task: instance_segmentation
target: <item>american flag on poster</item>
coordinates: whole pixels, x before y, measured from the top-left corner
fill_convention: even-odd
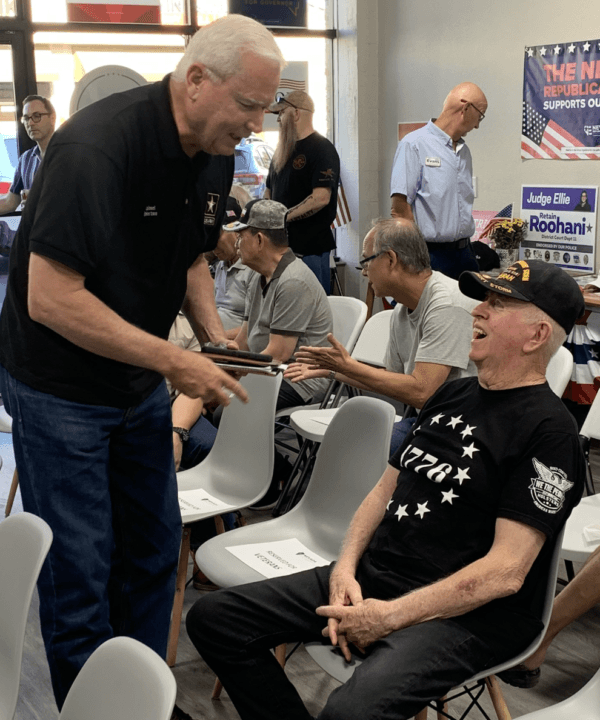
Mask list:
[[[111,3],[104,0],[87,0],[83,2],[75,0],[67,0],[68,21],[75,22],[131,23],[161,23],[160,0],[128,0],[124,3]]]
[[[331,226],[332,229],[340,228],[351,222],[351,218],[350,211],[345,192],[341,180],[340,181],[338,189],[337,203],[336,216]]]
[[[600,68],[600,40],[525,47],[522,120],[521,155],[522,159],[550,159],[577,160],[600,159],[600,87],[597,68]]]

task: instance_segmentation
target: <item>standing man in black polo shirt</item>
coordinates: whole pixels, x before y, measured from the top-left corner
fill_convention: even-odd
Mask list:
[[[233,395],[247,399],[238,383],[201,355],[179,349],[167,341],[168,331],[182,305],[196,333],[217,343],[226,339],[216,310],[208,268],[202,254],[216,245],[232,180],[234,148],[242,137],[261,130],[264,111],[273,100],[284,60],[271,34],[257,22],[235,15],[219,20],[196,33],[174,73],[158,83],[113,95],[75,114],[54,136],[27,204],[13,248],[7,295],[0,320],[0,389],[13,422],[13,438],[24,508],[48,520],[55,538],[39,582],[41,624],[57,703],[60,708],[77,673],[93,650],[113,635],[130,635],[165,655],[181,531],[172,446],[170,405],[164,377],[185,394],[227,404]]]
[[[280,127],[280,136],[267,179],[265,197],[280,202],[289,209],[286,219],[290,247],[316,275],[326,292],[330,293],[330,252],[335,246],[331,225],[336,215],[340,163],[338,154],[333,144],[313,129],[314,102],[308,94],[302,91],[293,91],[273,104],[268,110],[277,114]]]

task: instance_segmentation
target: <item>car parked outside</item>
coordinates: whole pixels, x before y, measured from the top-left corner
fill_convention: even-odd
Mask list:
[[[253,135],[242,139],[235,149],[235,159],[234,182],[238,183],[248,192],[252,199],[259,199],[263,197],[266,186],[266,180],[274,151],[272,147],[257,136]]]
[[[18,160],[17,139],[15,134],[9,135],[0,133],[0,195],[4,195],[8,192],[13,180]]]

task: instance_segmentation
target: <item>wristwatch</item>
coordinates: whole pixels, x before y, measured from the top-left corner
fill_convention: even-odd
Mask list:
[[[190,437],[190,433],[189,430],[179,427],[173,427],[173,432],[179,435],[181,439],[182,443],[184,443],[188,441]]]

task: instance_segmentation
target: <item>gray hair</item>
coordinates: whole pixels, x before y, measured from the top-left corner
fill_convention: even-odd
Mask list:
[[[390,250],[395,253],[405,270],[412,275],[431,269],[429,252],[426,243],[420,230],[414,223],[400,222],[395,219],[379,219],[373,223],[374,235],[374,253]]]
[[[526,305],[528,312],[528,319],[532,324],[538,322],[545,322],[549,324],[552,330],[551,335],[543,350],[543,359],[547,365],[558,350],[565,342],[567,335],[563,327],[546,313],[546,312],[532,303],[527,303]]]
[[[188,44],[184,54],[172,74],[173,80],[184,82],[187,71],[192,64],[199,63],[205,65],[212,74],[221,80],[225,80],[239,72],[243,55],[248,52],[279,64],[281,71],[286,63],[280,50],[271,32],[255,20],[244,16],[233,14],[221,18],[198,30]]]

